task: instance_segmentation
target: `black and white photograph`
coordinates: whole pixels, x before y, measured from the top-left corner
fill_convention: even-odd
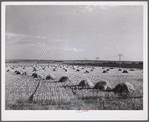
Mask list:
[[[148,88],[147,71],[148,67],[147,62],[147,21],[147,2],[99,2],[92,2],[2,2],[2,24],[1,28],[2,32],[2,86],[2,108],[3,112],[2,117],[6,120],[24,120],[28,116],[28,120],[32,118],[32,120],[59,120],[63,119],[70,120],[88,120],[121,119],[119,120],[128,119],[139,120],[148,118],[147,111],[148,96],[147,94]],[[17,115],[21,114],[22,118]]]

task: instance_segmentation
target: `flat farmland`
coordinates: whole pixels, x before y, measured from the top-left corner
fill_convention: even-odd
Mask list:
[[[6,69],[5,76],[6,74],[5,83],[5,109],[8,110],[143,110],[143,98],[142,100],[143,92],[143,69],[135,69],[135,68],[131,71],[129,67],[124,69],[128,72],[123,74],[123,67],[121,72],[117,70],[120,69],[115,67],[109,68],[111,67],[107,67],[101,68],[103,67],[81,66],[76,66],[78,65],[73,66],[52,64],[48,65],[49,64],[37,64],[39,65],[31,64],[14,64],[6,64]],[[90,89],[80,89],[72,91],[72,89],[63,86],[70,85],[76,85],[83,80],[87,79],[87,77],[94,86],[97,82],[104,81],[108,82],[111,86],[113,88],[118,84],[126,81],[132,84],[135,90],[130,95],[130,97],[126,98],[122,98],[116,95],[111,92],[105,92],[99,91],[98,94]],[[68,76],[71,82],[57,82],[64,76]],[[41,77],[34,78],[32,77],[33,67],[39,70],[35,72]],[[25,71],[27,75],[17,74],[15,72],[16,70],[22,72],[20,71]],[[50,74],[55,80],[46,80],[46,76]],[[33,95],[32,101],[28,101],[31,95]],[[108,69],[109,70],[105,73],[102,72]]]

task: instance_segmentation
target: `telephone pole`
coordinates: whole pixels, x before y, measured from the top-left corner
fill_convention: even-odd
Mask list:
[[[97,65],[98,67],[98,63],[99,57],[96,57],[97,61]]]
[[[121,66],[121,56],[123,56],[123,54],[118,54],[119,58],[119,69]]]

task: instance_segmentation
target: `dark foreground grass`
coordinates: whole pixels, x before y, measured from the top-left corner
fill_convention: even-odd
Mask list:
[[[26,100],[26,101],[20,99],[15,101],[14,103],[8,104],[6,101],[6,110],[143,110],[143,98],[139,97],[130,97],[126,98],[120,97],[105,97],[95,96],[91,96],[89,97],[82,97],[72,100],[65,102],[67,101],[53,101],[51,100],[34,102],[30,102]]]

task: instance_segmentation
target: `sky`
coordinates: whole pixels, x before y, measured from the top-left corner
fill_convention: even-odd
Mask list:
[[[5,16],[6,22],[5,28],[6,32],[5,40],[6,48],[6,59],[34,59],[57,60],[96,60],[98,57],[98,60],[119,60],[119,54],[122,54],[121,60],[128,61],[143,61],[143,6],[133,6],[99,5],[34,5],[29,6],[25,5],[20,6],[12,5],[10,6],[6,6],[6,12]]]

